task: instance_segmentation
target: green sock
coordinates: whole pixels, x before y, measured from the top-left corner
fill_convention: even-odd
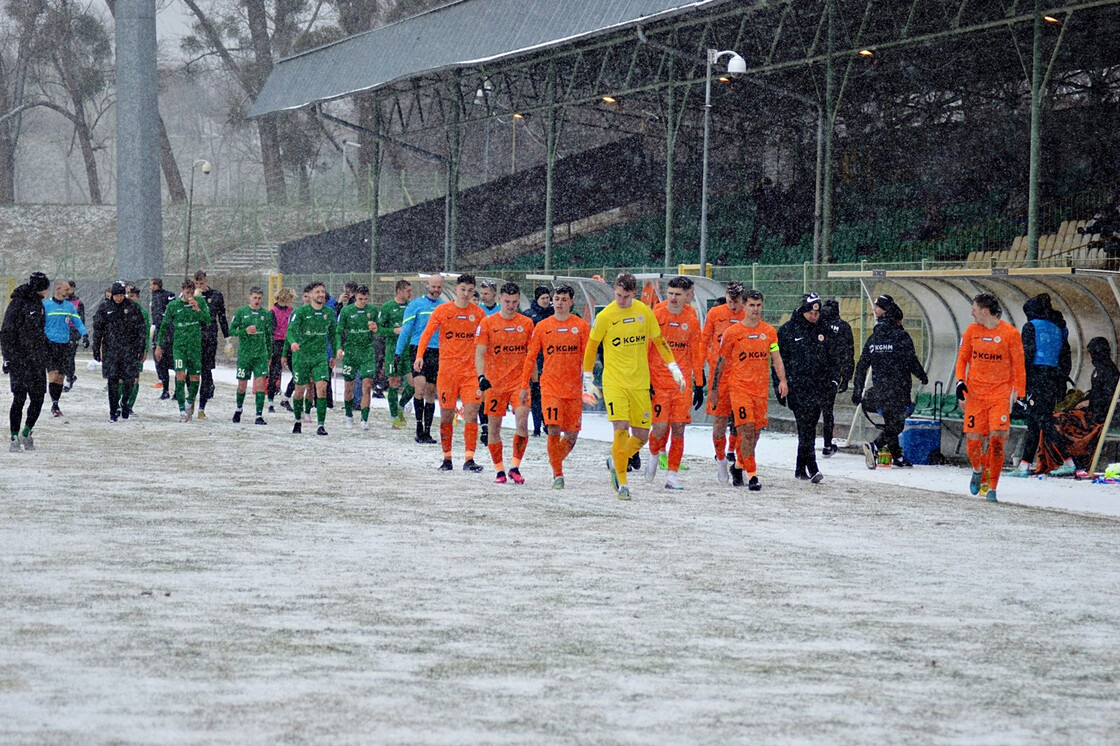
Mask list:
[[[326,397],[322,397],[317,400],[316,404],[318,423],[319,426],[323,426],[325,423],[327,408],[327,401]]]
[[[353,413],[353,399],[346,399],[344,402],[344,410],[346,417],[352,417]]]
[[[386,397],[391,415],[394,420],[398,418],[399,414],[399,409],[398,388],[389,387],[387,391]]]
[[[200,381],[196,380],[190,380],[188,384],[187,399],[192,406],[195,402],[200,386]]]
[[[368,421],[368,419],[370,408],[368,407],[363,407],[361,410],[361,420],[364,422]]]
[[[301,420],[303,409],[303,398],[295,398],[292,403],[295,420],[298,422]]]
[[[243,408],[244,401],[246,397],[246,392],[238,392],[236,395],[236,406],[238,411],[242,410]]]
[[[130,410],[133,409],[138,396],[139,386],[139,382],[134,382],[130,393],[128,405]]]
[[[266,396],[265,392],[259,392],[255,394],[256,414],[259,417],[263,416],[264,407]]]
[[[176,379],[175,384],[175,398],[181,411],[185,411],[185,381]]]
[[[414,397],[415,393],[414,387],[406,382],[400,390],[399,407],[402,409],[407,402]]]
[[[26,426],[23,429],[22,434],[24,438],[29,437],[31,433],[31,428]]]

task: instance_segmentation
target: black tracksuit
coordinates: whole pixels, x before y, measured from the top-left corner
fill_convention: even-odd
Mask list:
[[[905,427],[905,420],[911,405],[911,374],[924,384],[928,383],[928,377],[916,354],[912,339],[899,323],[884,316],[878,322],[864,346],[854,373],[852,402],[859,404],[865,396],[864,387],[868,369],[871,368],[873,394],[867,394],[868,400],[884,417],[883,432],[872,444],[876,451],[885,445],[895,460],[903,457],[898,437]]]
[[[835,365],[838,384],[837,393],[842,393],[847,390],[854,368],[854,339],[851,325],[839,317],[838,304],[834,301],[827,301],[822,305],[821,320],[829,330],[828,344]],[[831,444],[835,427],[834,412],[835,397],[826,400],[822,409],[824,443],[826,447]]]
[[[108,298],[98,306],[93,322],[92,347],[95,359],[101,361],[103,376],[107,381],[110,416],[115,419],[119,414],[127,418],[130,412],[128,402],[132,387],[139,374],[139,368],[145,350],[148,331],[140,305],[126,298],[119,303]]]
[[[814,450],[816,431],[824,403],[834,398],[837,386],[836,366],[829,348],[829,331],[823,322],[809,323],[801,312],[795,312],[792,318],[778,329],[778,342],[789,388],[788,405],[794,414],[798,433],[798,449],[795,476],[812,477],[818,470]]]
[[[24,403],[28,403],[25,430],[30,431],[35,424],[41,411],[47,387],[46,370],[47,339],[44,331],[46,316],[42,296],[30,289],[28,283],[17,287],[13,292],[0,329],[0,350],[7,366],[13,400],[10,410],[10,432],[14,434],[20,431]]]
[[[223,338],[228,338],[230,334],[223,294],[218,290],[211,288],[202,293],[209,306],[212,319],[210,323],[201,328],[201,371],[199,395],[199,409],[203,411],[209,399],[213,398],[215,391],[212,371],[215,366],[218,341],[218,331],[220,327]]]
[[[1040,433],[1049,442],[1055,445],[1061,455],[1066,456],[1068,440],[1059,433],[1054,420],[1054,408],[1066,389],[1065,383],[1072,367],[1071,352],[1066,324],[1062,314],[1050,308],[1037,298],[1031,298],[1022,307],[1028,320],[1021,331],[1026,371],[1027,424],[1021,460],[1033,463],[1039,444]]]
[[[150,307],[151,324],[155,327],[157,335],[168,305],[175,297],[175,294],[162,288],[152,292]],[[156,363],[156,369],[157,375],[163,386],[163,393],[169,393],[170,371],[173,360],[171,355],[163,355]],[[153,347],[160,346],[165,350],[173,350],[173,326],[169,324],[165,334],[165,339],[152,339]]]

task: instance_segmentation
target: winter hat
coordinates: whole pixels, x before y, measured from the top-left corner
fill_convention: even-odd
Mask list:
[[[1087,349],[1094,363],[1098,363],[1113,359],[1112,356],[1110,345],[1106,338],[1097,336],[1091,339],[1087,345]]]
[[[833,321],[839,319],[839,302],[835,299],[828,299],[822,303],[821,310],[822,319]]]
[[[43,272],[35,272],[30,275],[28,282],[29,289],[33,292],[39,292],[48,289],[50,286],[49,278]]]
[[[536,287],[534,291],[534,299],[539,299],[543,295],[551,295],[551,291],[549,287],[542,285]]]
[[[806,313],[815,310],[819,311],[821,308],[821,298],[816,292],[811,292],[802,296],[801,303],[798,309],[798,313]]]
[[[113,283],[110,290],[110,295],[122,295],[126,294],[127,289],[125,285],[122,281],[118,280]]]

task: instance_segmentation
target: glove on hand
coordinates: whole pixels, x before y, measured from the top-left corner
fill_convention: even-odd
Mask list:
[[[589,406],[593,406],[597,402],[600,397],[601,393],[599,389],[594,382],[594,374],[591,372],[583,372],[583,402]]]
[[[967,393],[967,388],[966,384],[962,381],[958,381],[956,385],[956,398],[962,402],[964,400]]]
[[[85,333],[81,338],[82,345],[84,349],[88,349],[90,345],[89,335]]]
[[[492,385],[486,377],[485,375],[478,375],[478,381],[479,391],[484,392],[492,388]]]
[[[693,408],[698,411],[703,407],[705,399],[705,390],[703,385],[694,385],[693,402]]]
[[[667,366],[671,374],[681,393],[685,392],[686,386],[686,381],[685,381],[681,370],[678,363],[674,361]]]

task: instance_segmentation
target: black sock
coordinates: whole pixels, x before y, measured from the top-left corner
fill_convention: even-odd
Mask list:
[[[64,387],[62,383],[49,383],[49,392],[52,403],[57,404],[62,394],[63,387]]]
[[[424,407],[424,432],[430,436],[432,423],[434,418],[435,408],[435,402],[425,402]]]

